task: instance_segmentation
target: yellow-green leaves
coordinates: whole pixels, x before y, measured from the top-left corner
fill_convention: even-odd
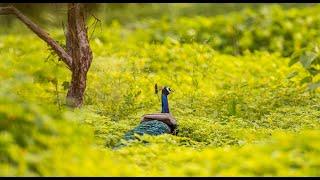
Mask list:
[[[300,56],[300,61],[304,68],[308,69],[312,63],[318,56],[317,54],[309,51],[308,51],[304,53]]]
[[[319,5],[300,9],[285,10],[277,6],[270,6],[262,9],[249,9],[245,11],[211,17],[170,17],[144,20],[140,19],[133,25],[123,25],[116,20],[110,25],[102,25],[102,31],[98,30],[92,37],[91,44],[94,57],[88,76],[84,105],[81,109],[69,110],[62,104],[59,110],[57,100],[64,103],[70,79],[70,72],[52,61],[45,61],[49,52],[44,44],[29,32],[0,34],[0,176],[26,176],[30,175],[43,176],[319,176],[320,138],[319,130],[320,126],[320,97],[318,93],[306,93],[303,86],[307,85],[312,90],[318,90],[320,85],[318,77],[319,68],[317,47],[300,49],[311,41],[319,39]],[[176,91],[169,95],[170,110],[178,123],[179,135],[141,136],[138,141],[128,142],[128,146],[116,150],[112,148],[123,138],[126,132],[139,124],[142,115],[161,111],[161,101],[154,93],[154,83],[168,86]],[[55,34],[63,35],[62,29],[55,29]],[[294,52],[291,58],[282,57]]]
[[[300,62],[302,66],[309,74],[309,75],[305,77],[300,81],[302,83],[300,84],[308,83],[308,90],[312,91],[316,90],[319,86],[317,82],[313,82],[314,79],[316,79],[318,74],[320,74],[319,64],[320,66],[319,50],[318,45],[314,45],[316,46],[312,46],[309,48],[305,48],[295,52],[292,54],[291,59],[288,65],[291,66],[296,63],[299,62]]]

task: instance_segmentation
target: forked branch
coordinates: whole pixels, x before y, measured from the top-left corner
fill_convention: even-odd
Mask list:
[[[70,70],[72,66],[72,58],[57,42],[50,37],[48,33],[47,33],[43,30],[37,25],[33,22],[27,17],[20,12],[19,10],[12,6],[8,6],[10,7],[0,7],[0,15],[10,15],[10,14],[14,15],[19,19],[30,29],[39,37],[43,40],[53,49],[63,62],[67,65]]]

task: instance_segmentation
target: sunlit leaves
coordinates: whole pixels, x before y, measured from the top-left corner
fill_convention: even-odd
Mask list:
[[[295,71],[291,73],[286,77],[289,79],[290,79],[298,75],[299,73],[296,71]]]
[[[320,81],[318,81],[318,82],[310,84],[308,88],[309,88],[310,91],[314,91],[316,89],[320,87]]]
[[[312,63],[318,56],[316,53],[310,52],[308,51],[304,53],[300,56],[300,61],[304,68],[307,68],[305,69],[309,68]]]

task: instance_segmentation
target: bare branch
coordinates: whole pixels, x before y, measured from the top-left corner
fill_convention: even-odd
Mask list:
[[[19,10],[12,6],[8,7],[1,7],[0,10],[0,15],[7,15],[12,14],[16,16],[19,19],[30,29],[50,46],[57,54],[68,67],[70,70],[72,66],[72,58],[57,42],[50,37],[48,33],[47,33],[43,30],[37,25],[33,22],[27,17],[20,12]]]
[[[11,6],[9,7],[0,7],[0,15],[6,15],[13,14],[13,11]]]
[[[102,29],[101,26],[101,20],[97,18],[94,14],[91,14],[91,15],[94,19],[94,21],[90,27],[89,28],[92,26],[93,26],[93,30],[89,38],[89,40],[91,40],[95,31],[96,27],[96,26],[99,22],[100,27],[100,31]]]

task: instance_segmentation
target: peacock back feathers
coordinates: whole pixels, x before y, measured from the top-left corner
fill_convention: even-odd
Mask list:
[[[149,121],[145,121],[141,123],[137,126],[131,130],[130,130],[125,134],[123,139],[127,141],[136,139],[136,137],[134,134],[142,135],[146,134],[151,135],[159,135],[167,133],[171,133],[171,129],[170,128],[167,124],[157,120],[153,120]],[[123,146],[122,142],[121,144],[117,144],[115,148],[117,148]]]
[[[166,124],[160,121],[156,120],[151,120],[153,121],[148,121],[140,123],[140,124],[133,129],[129,131],[124,135],[124,139],[126,140],[130,140],[135,138],[134,133],[141,135],[145,134],[154,135],[158,135],[166,133],[170,133],[170,127]]]

